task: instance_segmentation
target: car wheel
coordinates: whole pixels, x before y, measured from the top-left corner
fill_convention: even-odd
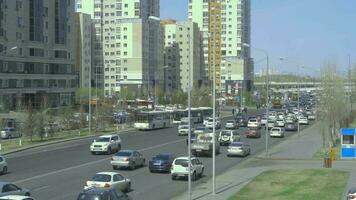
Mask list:
[[[131,191],[131,183],[128,183],[127,187],[125,191],[126,193]]]
[[[176,178],[176,176],[172,175],[171,178],[173,180],[177,179]]]
[[[107,152],[106,151],[107,155],[110,155],[112,152],[111,147],[108,147]]]
[[[117,170],[119,168],[117,166],[113,166],[113,170]]]
[[[6,174],[8,169],[7,169],[6,165],[4,168],[3,166],[2,173],[2,174]]]
[[[29,192],[28,192],[24,194],[26,195],[24,196],[31,196]]]
[[[97,154],[95,152],[91,152],[92,156],[93,155]]]
[[[135,163],[132,163],[132,165],[130,167],[131,170],[134,170],[136,168]]]

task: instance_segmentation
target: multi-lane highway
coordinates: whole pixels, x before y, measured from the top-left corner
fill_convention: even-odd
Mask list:
[[[93,139],[91,138],[39,148],[10,155],[8,155],[9,173],[0,177],[0,181],[8,181],[32,190],[32,195],[39,200],[75,200],[78,194],[83,188],[85,181],[98,172],[103,171],[113,171],[110,162],[111,155],[90,155],[89,146]],[[173,127],[168,129],[163,129],[152,131],[132,131],[120,134],[122,141],[122,149],[128,149],[139,150],[145,156],[147,160],[157,153],[167,152],[171,152],[178,156],[187,155],[186,137],[178,136],[177,127]],[[128,170],[117,170],[122,174],[132,180],[132,191],[128,193],[133,199],[158,200],[160,199],[165,200],[180,194],[187,189],[187,181],[172,181],[169,174],[155,174],[150,173],[147,166],[132,171]],[[222,147],[221,152],[216,158],[216,169],[218,174],[223,172],[240,162],[244,158],[226,157],[226,147]],[[265,136],[263,133],[260,139],[247,139],[243,136],[242,140],[251,144],[251,156],[265,149]],[[211,177],[211,158],[200,158],[205,166],[205,176],[194,183],[195,185],[205,181]],[[285,138],[274,138],[270,139],[270,145],[274,145],[294,133],[287,132]],[[243,133],[247,129],[243,128],[239,128],[239,132]],[[261,111],[252,111],[252,115],[263,112]],[[227,119],[221,120],[224,125]]]

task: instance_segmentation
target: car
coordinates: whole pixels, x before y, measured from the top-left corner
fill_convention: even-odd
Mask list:
[[[93,187],[86,190],[85,190],[78,195],[77,200],[131,200],[131,199],[127,194],[120,192],[116,191],[115,189],[109,188],[103,188]]]
[[[126,167],[131,169],[132,170],[139,166],[144,166],[145,164],[145,158],[140,152],[133,150],[120,150],[120,151],[113,155],[113,156],[111,159],[111,164],[114,170],[115,170],[121,167]]]
[[[293,117],[287,116],[285,122],[286,123],[294,123],[295,121],[295,119]]]
[[[178,135],[180,136],[184,135],[188,135],[189,133],[189,125],[179,125],[178,128]],[[191,133],[194,132],[193,124],[191,124]]]
[[[244,116],[239,116],[235,118],[236,123],[237,122],[239,127],[247,127],[248,121],[248,119]]]
[[[22,136],[22,135],[19,130],[16,129],[11,127],[5,127],[7,128],[3,128],[1,131],[1,139],[5,139],[18,138]]]
[[[173,154],[169,153],[161,153],[152,157],[150,161],[149,162],[149,168],[150,172],[170,172],[171,167],[174,159],[175,159],[175,156]]]
[[[85,182],[84,190],[88,189],[92,187],[111,188],[116,190],[117,191],[127,192],[131,191],[131,180],[118,173],[114,172],[100,172],[96,174],[89,180]]]
[[[214,119],[211,117],[206,117],[203,121],[203,125],[206,126],[208,122],[208,121]]]
[[[225,125],[225,129],[237,129],[238,127],[238,125],[235,120],[228,120]]]
[[[284,132],[282,128],[278,127],[273,127],[270,131],[270,137],[284,137]]]
[[[5,157],[1,156],[0,157],[0,173],[2,174],[6,174],[8,171],[8,167],[7,162]]]
[[[285,121],[282,119],[277,119],[275,123],[275,126],[280,127],[284,127],[285,125]]]
[[[266,117],[262,117],[261,120],[261,125],[265,126],[267,123],[267,118]]]
[[[286,123],[285,126],[285,131],[297,131],[298,129],[298,125],[297,124],[293,122],[294,123]]]
[[[249,128],[245,133],[246,138],[260,138],[261,136],[261,131],[259,129],[253,128]]]
[[[267,124],[267,128],[270,129],[274,127],[275,125],[275,121],[270,119],[269,119]]]
[[[6,196],[9,195],[16,195],[31,196],[30,194],[30,190],[23,188],[21,188],[14,184],[6,182],[0,182],[0,197]]]
[[[32,197],[19,195],[9,195],[1,197],[0,196],[0,200],[36,200]]]
[[[309,120],[305,117],[299,117],[298,122],[299,124],[304,125],[308,125],[309,124]]]
[[[116,152],[118,152],[121,148],[121,138],[116,134],[113,134],[109,135],[105,135],[101,136],[95,140],[93,142],[90,147],[90,150],[93,155],[99,153],[103,153],[110,154]]]
[[[235,130],[223,130],[219,132],[218,140],[221,146],[222,145],[227,145],[231,143],[232,142],[236,141],[240,141],[240,134]]]
[[[227,149],[227,156],[244,156],[244,157],[250,154],[251,150],[250,151],[250,146],[246,144],[243,142],[234,142],[230,144]]]
[[[261,126],[260,122],[255,118],[250,118],[252,119],[249,119],[247,127],[250,128],[260,128]]]
[[[214,125],[214,123],[213,119],[209,119],[207,123],[206,124],[206,128],[213,129]],[[221,128],[221,124],[220,120],[216,119],[215,122],[215,129],[220,129]]]
[[[313,114],[309,114],[307,117],[308,120],[315,120],[316,118],[317,117]]]
[[[174,180],[178,178],[187,178],[189,174],[188,167],[189,162],[189,158],[187,157],[177,157],[173,162],[171,170],[171,176],[172,180]],[[193,181],[197,180],[198,177],[202,177],[204,172],[204,166],[202,162],[200,160],[195,157],[191,157],[191,171],[190,173]]]
[[[356,198],[356,187],[353,187],[349,189],[347,193],[346,200],[355,200]]]

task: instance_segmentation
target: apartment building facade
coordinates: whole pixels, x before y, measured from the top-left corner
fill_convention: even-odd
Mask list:
[[[197,23],[203,35],[204,66],[205,70],[205,83],[211,85],[213,75],[212,70],[213,62],[215,62],[216,66],[217,90],[223,93],[230,93],[238,85],[242,85],[246,89],[250,89],[253,79],[253,64],[250,53],[250,48],[244,46],[243,43],[250,44],[250,28],[251,24],[250,19],[250,0],[189,0],[189,12],[188,16],[190,21]]]
[[[34,107],[47,106],[51,106],[68,105],[72,103],[78,84],[78,74],[75,69],[74,28],[74,0],[63,1],[61,0],[14,0],[10,1],[0,0],[0,108],[3,110],[13,110],[18,108],[27,106],[31,103]]]

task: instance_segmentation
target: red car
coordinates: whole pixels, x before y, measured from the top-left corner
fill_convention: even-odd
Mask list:
[[[260,130],[256,129],[250,129],[252,128],[248,129],[245,133],[246,138],[259,138],[261,137],[261,133]]]

